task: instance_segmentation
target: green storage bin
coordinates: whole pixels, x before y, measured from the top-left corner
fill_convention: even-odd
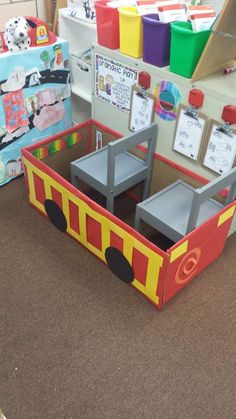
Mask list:
[[[191,78],[197,65],[197,64],[205,46],[211,33],[211,30],[207,30],[199,32],[192,32],[192,26],[190,22],[175,22],[171,24],[171,38],[170,61],[170,71],[178,74],[187,78]]]

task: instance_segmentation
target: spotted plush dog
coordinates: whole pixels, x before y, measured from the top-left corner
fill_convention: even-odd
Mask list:
[[[10,52],[17,52],[19,51],[28,49],[31,43],[31,41],[29,35],[28,36],[29,30],[29,26],[27,20],[23,17],[16,17],[11,19],[7,22],[5,26],[4,39],[6,46]]]

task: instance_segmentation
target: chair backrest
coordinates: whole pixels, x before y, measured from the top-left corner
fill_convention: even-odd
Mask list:
[[[149,126],[119,139],[112,142],[108,143],[108,149],[107,172],[107,184],[111,189],[114,185],[115,165],[115,160],[118,155],[126,151],[132,150],[135,146],[147,141],[148,145],[147,152],[145,161],[148,168],[150,168],[152,164],[153,156],[155,150],[157,135],[157,124],[154,123]]]
[[[227,205],[235,199],[236,195],[236,167],[235,167],[225,174],[218,177],[207,184],[200,188],[195,190],[192,202],[188,224],[186,234],[193,230],[196,226],[197,221],[201,205],[205,201],[213,197],[223,189],[230,186],[226,200],[224,205]]]

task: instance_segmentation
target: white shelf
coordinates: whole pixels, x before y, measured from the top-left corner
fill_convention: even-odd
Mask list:
[[[92,97],[91,93],[86,92],[88,91],[82,90],[82,89],[77,87],[76,85],[72,84],[71,87],[72,93],[80,97],[90,103],[92,102]]]
[[[67,40],[69,44],[70,56],[79,51],[84,51],[90,49],[93,43],[96,43],[97,37],[97,27],[96,23],[91,23],[70,15],[70,8],[59,9],[59,33],[60,37]],[[71,89],[73,94],[72,97],[72,108],[73,120],[77,122],[81,122],[91,117],[91,109],[92,95],[90,90],[91,86],[90,79],[87,83],[83,81],[83,74],[75,73],[72,72],[72,80]],[[79,77],[79,87],[77,84],[77,80]],[[70,61],[70,66],[72,71],[71,59]],[[91,70],[88,75],[88,78],[91,74]]]

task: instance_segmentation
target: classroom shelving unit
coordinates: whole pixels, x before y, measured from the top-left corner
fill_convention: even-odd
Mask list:
[[[92,88],[91,75],[92,74],[91,67],[75,63],[77,53],[88,50],[97,39],[96,24],[84,21],[84,20],[73,17],[70,13],[70,8],[59,9],[59,36],[64,39],[68,40],[69,44],[70,61],[72,84],[72,116],[75,123],[81,122],[87,119],[91,116]],[[81,73],[84,78],[85,75],[85,82],[81,84],[77,82],[80,78],[76,71]]]

